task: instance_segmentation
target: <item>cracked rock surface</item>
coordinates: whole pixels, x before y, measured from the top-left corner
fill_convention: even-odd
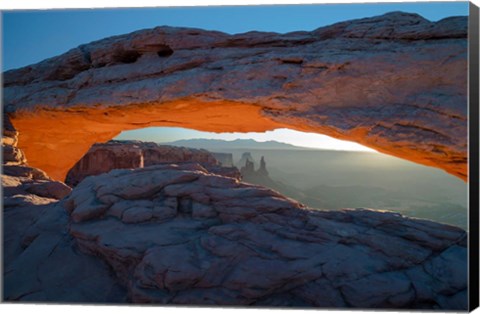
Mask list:
[[[300,306],[382,308],[427,308],[466,309],[467,295],[467,260],[466,233],[461,229],[424,220],[407,218],[395,213],[360,209],[346,209],[338,212],[312,210],[271,190],[210,173],[198,165],[175,165],[171,164],[132,170],[118,170],[83,180],[63,202],[70,216],[69,232],[82,251],[103,260],[112,268],[118,279],[127,290],[132,302],[145,303],[202,304],[271,306]]]

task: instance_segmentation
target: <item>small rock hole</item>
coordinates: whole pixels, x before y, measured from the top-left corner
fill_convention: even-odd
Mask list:
[[[136,62],[141,55],[142,54],[137,51],[131,50],[120,50],[122,51],[117,51],[115,55],[114,56],[114,61],[117,63],[132,63]]]
[[[171,47],[167,45],[162,45],[157,52],[157,55],[160,57],[168,57],[174,53],[174,51]]]

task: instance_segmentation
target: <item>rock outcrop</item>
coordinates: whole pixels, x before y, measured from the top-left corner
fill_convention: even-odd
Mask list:
[[[25,165],[20,157],[16,162],[22,165],[3,165],[11,175],[2,174],[4,193],[4,296],[5,301],[39,302],[208,304],[270,306],[392,308],[432,308],[465,310],[467,305],[467,260],[466,233],[461,229],[424,220],[407,218],[394,213],[361,209],[333,212],[312,210],[267,188],[243,183],[234,178],[216,175],[197,164],[166,164],[136,169],[124,169],[86,178],[66,197],[59,201],[48,194],[33,192],[26,188],[39,183],[60,185],[68,192],[69,188],[46,177],[43,172]],[[16,131],[5,130],[3,144],[16,143]]]
[[[249,171],[254,171],[255,166],[255,162],[251,154],[251,152],[244,152],[239,160],[236,165],[242,172],[242,168],[248,168]]]
[[[415,14],[394,12],[381,16],[344,22],[310,31],[301,31],[284,34],[252,32],[234,35],[196,29],[161,27],[109,38],[80,46],[64,54],[27,67],[4,72],[4,104],[21,136],[19,146],[25,153],[31,165],[45,170],[53,179],[64,180],[67,172],[95,142],[104,142],[116,136],[120,131],[152,126],[173,126],[218,132],[264,131],[282,127],[328,135],[341,139],[351,140],[395,156],[442,169],[464,180],[467,174],[467,17],[452,17],[433,23]]]
[[[139,168],[144,167],[144,158],[142,149],[134,143],[122,143],[114,141],[112,141],[105,143],[95,143],[89,150],[74,166],[67,174],[65,181],[65,183],[71,186],[75,186],[86,177],[92,175],[96,175],[110,171],[114,169],[120,169]]]
[[[300,200],[306,197],[302,192],[283,183],[279,181],[273,180],[269,175],[264,157],[262,155],[260,162],[260,166],[255,170],[255,161],[249,152],[245,152],[247,153],[243,153],[239,163],[243,162],[244,166],[240,168],[240,172],[242,181],[252,184],[259,185],[272,189],[279,192],[284,195],[294,199]]]
[[[205,167],[210,171],[226,176],[230,176],[238,178],[241,176],[235,168],[220,167],[219,163],[212,154],[205,150],[156,144],[152,142],[130,141],[110,141],[105,143],[97,143],[91,147],[87,153],[82,157],[68,173],[65,182],[71,186],[75,186],[87,176],[105,173],[115,169],[141,168],[162,163],[198,163]]]
[[[239,182],[235,179],[211,174],[199,165],[159,165],[135,170],[116,170],[109,173],[87,178],[78,185],[63,203],[70,216],[69,234],[73,236],[81,251],[105,261],[114,271],[118,279],[127,290],[132,302],[141,303],[205,304],[229,305],[394,308],[426,308],[465,309],[467,300],[467,260],[466,233],[461,229],[424,220],[407,218],[398,214],[365,209],[345,210],[336,212],[311,210],[269,189]]]
[[[264,176],[269,176],[268,170],[267,170],[266,166],[266,162],[264,156],[262,156],[260,162],[260,166],[258,170],[257,171],[258,174]]]
[[[2,146],[3,160],[2,169],[3,205],[6,211],[13,207],[23,204],[24,202],[38,204],[46,204],[62,198],[70,193],[71,189],[63,183],[53,180],[43,171],[29,166],[22,150],[17,147],[18,139],[18,133],[12,125],[7,115],[3,119]]]
[[[244,153],[241,158],[240,162],[244,161],[244,166],[240,170],[243,180],[244,178],[247,182],[256,183],[262,185],[271,186],[267,184],[257,183],[257,181],[267,180],[271,181],[268,171],[266,167],[266,163],[263,155],[261,158],[260,163],[259,169],[255,170],[255,163],[250,153]]]
[[[16,147],[18,133],[11,124],[8,118],[4,116],[2,140],[3,160],[2,184],[3,192],[3,213],[2,217],[3,231],[3,300],[29,302],[71,302],[94,303],[123,302],[127,300],[124,288],[120,286],[104,261],[79,253],[72,237],[68,235],[68,217],[63,207],[59,205],[59,200],[69,194],[71,189],[63,183],[51,180],[42,170],[30,167],[27,163],[21,150]]]

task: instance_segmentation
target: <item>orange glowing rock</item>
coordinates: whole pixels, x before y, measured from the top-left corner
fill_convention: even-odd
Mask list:
[[[467,181],[467,17],[456,17],[433,23],[417,15],[396,12],[377,17],[344,22],[312,31],[283,34],[253,32],[236,35],[181,28],[161,27],[106,39],[78,47],[62,55],[25,68],[4,73],[4,103],[20,136],[19,147],[23,149],[30,165],[43,169],[53,178],[63,180],[67,172],[86,152],[93,143],[107,141],[122,131],[152,126],[174,126],[214,132],[233,132],[262,131],[283,128],[319,133],[346,140],[354,141],[382,152],[426,165],[440,168]]]

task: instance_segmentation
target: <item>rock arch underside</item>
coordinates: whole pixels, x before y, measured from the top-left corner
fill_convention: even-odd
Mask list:
[[[282,34],[253,32],[236,35],[195,29],[160,27],[105,39],[78,47],[64,54],[21,69],[9,71],[4,74],[4,104],[20,134],[19,147],[24,150],[30,164],[47,172],[53,179],[64,180],[67,172],[95,142],[105,142],[123,131],[150,126],[175,126],[207,131],[228,132],[264,131],[282,127],[323,134],[360,143],[391,155],[442,169],[464,180],[467,174],[467,18],[450,18],[434,23],[412,14],[393,13],[384,16],[341,23],[311,31]]]
[[[314,30],[283,34],[252,32],[235,35],[196,29],[159,27],[89,43],[37,64],[4,73],[3,173],[4,203],[4,299],[12,301],[85,302],[104,303],[113,302],[334,307],[467,309],[467,233],[459,228],[379,210],[351,209],[336,211],[313,210],[264,187],[244,183],[233,177],[219,175],[198,164],[166,164],[137,169],[116,170],[84,179],[72,190],[60,181],[94,143],[107,141],[123,131],[150,126],[174,126],[214,132],[266,131],[280,127],[323,134],[354,141],[392,155],[442,169],[467,182],[467,17],[452,17],[434,23],[414,14],[395,12],[381,16],[344,22]]]

